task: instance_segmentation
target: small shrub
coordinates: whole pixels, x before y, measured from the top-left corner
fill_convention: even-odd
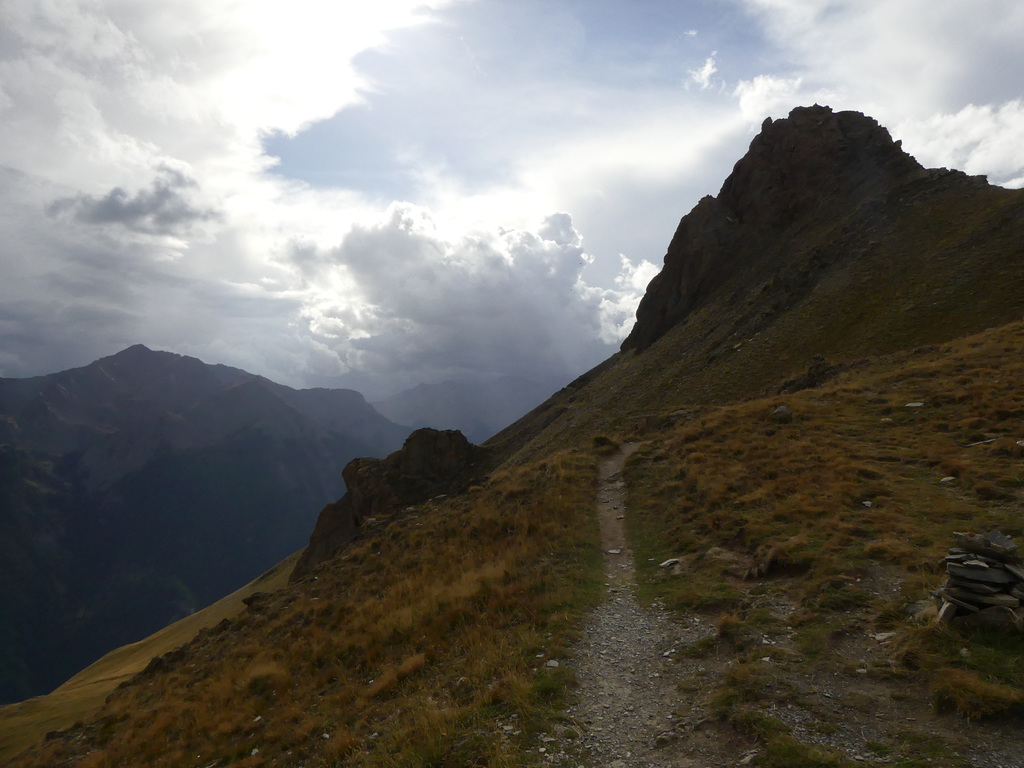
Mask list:
[[[278,692],[286,689],[290,681],[290,676],[285,668],[279,662],[258,662],[250,666],[244,677],[244,685],[251,695],[266,699],[275,697]]]
[[[715,620],[715,626],[718,638],[724,638],[732,636],[736,633],[738,627],[742,624],[742,620],[732,614],[722,614]]]
[[[931,688],[933,702],[938,710],[953,708],[967,719],[976,720],[1005,714],[1024,703],[1024,692],[1005,684],[989,682],[982,679],[974,671],[948,668],[939,671],[935,674]]]

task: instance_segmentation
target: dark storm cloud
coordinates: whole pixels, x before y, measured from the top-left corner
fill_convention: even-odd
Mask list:
[[[48,205],[47,212],[54,216],[70,213],[80,222],[93,225],[116,224],[136,232],[155,235],[176,235],[198,223],[218,219],[218,212],[212,208],[195,203],[193,199],[198,189],[197,183],[179,170],[163,167],[148,189],[143,189],[132,195],[119,186],[101,197],[83,194],[59,199]]]

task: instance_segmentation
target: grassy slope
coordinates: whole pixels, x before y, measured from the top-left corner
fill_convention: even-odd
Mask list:
[[[941,561],[956,531],[999,529],[1019,540],[1024,534],[1021,506],[1024,500],[1024,323],[1018,322],[944,345],[870,361],[821,388],[704,411],[656,435],[627,465],[631,533],[646,594],[683,613],[701,612],[717,622],[719,637],[685,652],[723,666],[712,684],[699,683],[685,710],[722,718],[760,737],[766,745],[762,765],[843,765],[842,757],[811,753],[774,714],[795,706],[827,726],[836,716],[816,711],[815,688],[823,681],[835,691],[860,690],[843,700],[846,707],[882,712],[897,700],[907,716],[885,726],[873,742],[876,753],[904,765],[957,765],[971,741],[961,741],[950,721],[928,731],[905,725],[933,705],[971,719],[1021,712],[1024,695],[1024,637],[1011,631],[938,627],[925,615],[915,621],[905,614],[907,604],[924,600],[944,580]],[[769,415],[783,403],[795,413],[792,423],[776,423]],[[743,579],[746,569],[760,565],[767,575]],[[882,646],[871,637],[886,631],[896,634]],[[669,557],[681,559],[675,569],[657,567]],[[820,682],[803,688],[796,681],[810,677]]]
[[[365,526],[363,538],[304,582],[281,589],[233,621],[201,635],[165,658],[160,670],[145,673],[114,693],[94,723],[76,728],[13,761],[13,765],[53,766],[79,759],[81,767],[132,764],[193,767],[202,755],[201,764],[264,765],[328,765],[344,756],[351,765],[518,764],[539,731],[552,725],[570,677],[566,668],[548,668],[544,661],[564,657],[586,611],[598,599],[601,562],[592,515],[596,458],[578,453],[561,453],[523,467],[495,473],[488,482],[458,498],[431,502]]]
[[[894,191],[881,217],[872,202],[852,211],[840,211],[787,234],[783,246],[738,271],[715,297],[642,353],[622,352],[583,378],[584,386],[568,388],[488,442],[509,456],[528,457],[570,442],[579,444],[599,432],[640,433],[670,421],[674,412],[698,405],[728,403],[764,395],[807,369],[813,355],[822,354],[831,362],[845,362],[946,341],[1020,319],[1024,313],[1024,191],[987,187],[955,175],[927,190],[920,181]]]
[[[680,708],[718,718],[763,740],[767,764],[843,765],[799,742],[770,712],[793,703],[814,710],[785,676],[818,673],[833,682],[866,663],[871,680],[901,696],[948,704],[969,716],[984,716],[1024,700],[1024,642],[1006,634],[957,629],[952,633],[912,623],[900,610],[942,580],[937,565],[955,530],[1000,528],[1009,535],[1024,535],[1019,513],[1024,487],[1023,322],[960,340],[865,362],[818,389],[724,406],[706,406],[648,424],[645,447],[628,463],[630,525],[644,591],[675,610],[716,616],[722,636],[685,651],[720,665],[721,675],[702,675],[695,696],[681,693]],[[601,581],[592,516],[594,456],[570,451],[507,467],[462,497],[429,503],[369,526],[366,536],[309,582],[285,587],[220,630],[204,632],[163,666],[115,692],[98,720],[27,754],[13,765],[54,765],[78,756],[82,766],[118,765],[120,761],[171,766],[201,764],[278,765],[400,765],[529,764],[534,737],[558,724],[558,704],[572,680],[561,667],[551,671],[539,661],[566,655]],[[915,741],[905,728],[875,746],[908,766],[927,757],[951,767],[960,745],[930,734]],[[896,631],[884,655],[869,663],[841,638]],[[796,415],[790,424],[775,423],[769,414],[784,401]],[[742,572],[751,564],[764,564],[768,577],[743,581]],[[775,677],[764,678],[757,661],[770,652]],[[683,561],[674,572],[654,566],[671,555]]]
[[[110,652],[71,678],[51,693],[0,709],[0,762],[7,759],[42,739],[47,732],[67,728],[76,722],[91,719],[99,710],[107,697],[121,684],[129,680],[146,667],[152,658],[169,652],[189,641],[202,629],[214,626],[223,620],[233,618],[245,609],[242,600],[257,591],[275,591],[286,584],[297,557],[297,552],[251,583],[202,610],[173,624],[146,638]]]
[[[793,680],[817,673],[830,681],[853,677],[928,708],[933,701],[974,717],[1005,711],[1024,699],[1024,644],[1016,636],[975,630],[944,631],[911,622],[900,609],[942,580],[937,565],[955,530],[1000,528],[1011,535],[1024,535],[1019,513],[1024,487],[1024,398],[1023,323],[1015,323],[960,340],[862,362],[819,389],[629,420],[647,444],[628,464],[631,530],[644,591],[676,610],[716,616],[722,637],[685,650],[720,670],[680,695],[681,710],[708,714],[763,741],[762,765],[844,765],[843,760],[801,743],[770,712],[793,703],[814,715],[814,706]],[[558,704],[572,680],[562,667],[551,671],[540,661],[566,655],[601,581],[592,508],[595,459],[588,449],[509,464],[463,497],[433,502],[370,525],[364,538],[310,581],[283,589],[221,630],[203,633],[154,672],[117,691],[95,721],[24,755],[15,765],[114,765],[120,761],[171,766],[201,764],[278,765],[398,765],[531,764],[536,735],[558,726]],[[903,730],[879,738],[876,748],[905,765],[958,765],[956,738]],[[872,657],[848,638],[886,631],[898,636]],[[796,414],[792,423],[778,424],[768,417],[784,401]],[[743,570],[763,563],[769,577],[743,581]],[[757,662],[768,652],[775,675],[766,679]],[[669,556],[682,558],[674,572],[654,566]],[[870,708],[863,695],[841,704]]]

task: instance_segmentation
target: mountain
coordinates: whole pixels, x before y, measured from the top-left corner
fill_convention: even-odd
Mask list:
[[[648,424],[670,409],[684,409],[695,403],[725,403],[775,393],[782,383],[805,374],[818,356],[834,364],[945,341],[1020,319],[1024,292],[1024,194],[954,170],[921,168],[873,118],[817,106],[794,109],[787,119],[767,122],[715,197],[705,197],[681,221],[667,251],[661,272],[653,279],[637,311],[637,323],[619,353],[569,385],[525,417],[486,442],[510,455],[534,441],[528,453],[549,448],[569,436],[619,431]]]
[[[510,424],[544,400],[551,393],[552,385],[521,377],[501,377],[491,380],[447,381],[436,384],[422,384],[372,404],[377,411],[392,421],[415,428],[458,429],[472,442],[479,443]]]
[[[0,627],[0,700],[13,700],[49,690],[107,650],[140,637],[221,597],[303,545],[318,509],[344,492],[341,470],[353,456],[385,455],[400,445],[407,431],[383,418],[356,392],[343,390],[294,390],[240,370],[136,346],[81,368],[28,379],[0,379]]]
[[[815,106],[766,124],[718,193],[684,216],[623,349],[484,443],[488,464],[465,490],[372,514],[342,549],[286,585],[248,598],[247,609],[155,659],[90,717],[64,716],[48,740],[7,761],[12,765],[446,765],[629,764],[804,766],[901,765],[967,766],[1018,765],[1024,744],[1018,722],[1024,703],[1020,598],[1001,596],[989,608],[939,620],[935,600],[957,532],[997,530],[1020,541],[1024,446],[1024,319],[1024,195],[954,171],[922,169],[868,116]],[[623,741],[638,731],[651,734],[641,752],[587,751],[598,733]],[[608,671],[596,707],[579,688],[595,665]],[[602,545],[597,509],[603,521],[624,519],[625,543]],[[1009,570],[963,551],[951,556],[976,570]],[[21,712],[0,711],[0,742]],[[628,550],[634,559],[638,606],[629,593]],[[60,697],[45,702],[49,712],[71,711]],[[607,642],[586,645],[601,630]]]

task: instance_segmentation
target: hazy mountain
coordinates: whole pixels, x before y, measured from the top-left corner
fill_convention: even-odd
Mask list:
[[[459,429],[473,443],[481,442],[513,422],[547,398],[558,385],[550,382],[543,383],[520,377],[503,377],[492,380],[448,381],[437,384],[422,384],[372,404],[375,409],[392,421],[414,428]]]
[[[351,542],[297,581],[251,598],[247,610],[160,657],[78,725],[64,716],[62,732],[16,759],[15,766],[149,762],[155,765],[534,765],[563,750],[572,764],[609,758],[572,751],[594,728],[621,732],[638,727],[634,719],[575,719],[573,654],[607,582],[595,519],[599,488],[622,484],[627,497],[623,514],[641,593],[672,615],[670,647],[656,647],[651,667],[628,670],[643,692],[654,678],[669,678],[653,742],[660,762],[784,765],[852,765],[858,763],[1012,765],[1024,748],[1020,730],[996,722],[979,742],[976,718],[1017,716],[1024,694],[1018,597],[1003,597],[978,621],[941,625],[926,608],[945,577],[943,559],[957,531],[1001,529],[1019,540],[1024,421],[1020,383],[1024,374],[1024,191],[1002,189],[957,172],[923,169],[870,117],[813,106],[766,125],[720,190],[683,217],[624,349],[485,442],[491,471],[462,492],[368,514]],[[624,441],[639,444],[621,473],[599,479],[598,463]],[[0,745],[6,728],[45,733],[44,717],[0,717]],[[54,469],[36,466],[25,494],[51,481]],[[628,646],[645,642],[631,620],[615,639]],[[44,710],[62,711],[58,696]]]
[[[139,345],[81,368],[28,379],[0,380],[0,701],[47,691],[108,649],[140,637],[222,596],[304,545],[319,508],[344,492],[342,469],[353,456],[383,456],[400,446],[408,431],[383,418],[356,392],[344,390],[294,390],[236,369],[205,364],[196,359],[148,349]]]

